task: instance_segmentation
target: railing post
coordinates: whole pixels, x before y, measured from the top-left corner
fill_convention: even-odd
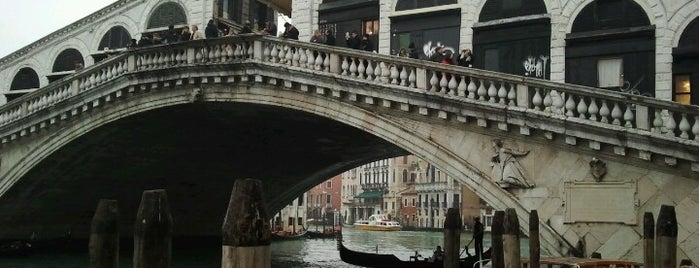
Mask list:
[[[263,44],[261,40],[255,40],[253,44],[254,48],[253,55],[254,53],[253,58],[257,60],[262,60],[263,58]]]
[[[418,89],[420,89],[427,90],[428,88],[427,70],[424,68],[416,68],[416,85]]]
[[[130,72],[136,71],[137,67],[137,58],[135,54],[133,53],[132,53],[128,56],[127,61],[127,71]]]
[[[186,50],[187,64],[193,64],[195,63],[196,55],[196,48],[190,47],[189,46]]]
[[[650,123],[649,108],[646,106],[636,105],[636,128],[639,129],[650,131]],[[629,104],[627,105],[631,105],[633,104]]]
[[[75,77],[71,82],[71,87],[70,92],[71,90],[71,96],[75,96],[79,94],[80,92],[80,87],[79,89],[80,81],[80,77]]]
[[[342,63],[339,54],[335,53],[331,53],[330,56],[330,72],[336,74],[340,74],[342,73],[342,69],[341,65]]]
[[[517,84],[516,87],[516,96],[517,106],[519,107],[526,108],[530,108],[530,105],[531,99],[528,86],[524,84]]]

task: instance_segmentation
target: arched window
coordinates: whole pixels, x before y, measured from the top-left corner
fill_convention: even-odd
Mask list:
[[[481,11],[479,17],[479,22],[483,22],[507,18],[539,14],[546,14],[547,12],[544,1],[525,0],[488,0]]]
[[[397,11],[415,9],[433,7],[437,6],[453,4],[458,4],[457,0],[398,0],[396,4],[395,10]]]
[[[113,26],[108,32],[104,34],[99,44],[98,50],[102,51],[106,48],[113,49],[126,47],[129,44],[132,37],[129,33],[124,27],[120,26]]]
[[[40,83],[39,78],[36,72],[32,68],[27,67],[20,69],[13,79],[10,87],[10,91],[5,95],[8,102],[21,96],[25,94],[34,89],[38,89],[40,87]]]
[[[78,64],[84,66],[84,62],[82,54],[78,50],[70,48],[62,51],[56,58],[53,65],[52,72],[54,73],[68,71],[74,71]]]
[[[574,20],[571,33],[566,36],[566,82],[649,96],[655,96],[655,27],[650,24],[649,18],[642,8],[632,0],[597,0],[584,7]]]
[[[147,28],[148,29],[167,27],[170,25],[187,25],[187,19],[185,11],[179,4],[172,2],[167,2],[158,6],[153,12],[148,21]]]
[[[500,72],[546,79],[550,79],[550,47],[551,25],[544,0],[488,0],[479,14],[479,22],[473,25],[473,67]]]
[[[699,104],[699,54],[695,51],[699,51],[699,17],[697,17],[685,28],[680,38],[678,46],[673,49],[673,100],[685,104]]]
[[[409,182],[408,181],[408,172],[405,168],[402,173],[403,181],[405,183]]]

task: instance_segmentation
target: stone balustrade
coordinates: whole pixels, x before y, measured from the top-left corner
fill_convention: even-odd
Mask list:
[[[134,73],[189,67],[244,63],[272,66],[284,66],[288,69],[308,72],[329,77],[336,77],[359,83],[367,83],[380,90],[369,93],[364,89],[364,102],[370,105],[380,101],[388,92],[405,91],[461,104],[461,111],[451,111],[459,121],[465,122],[468,117],[475,117],[479,125],[485,127],[492,118],[480,118],[471,111],[477,108],[486,111],[506,111],[549,120],[562,125],[572,123],[591,129],[601,129],[640,136],[650,140],[699,146],[699,107],[618,92],[499,73],[447,65],[411,59],[264,36],[250,35],[195,41],[137,49],[115,56],[4,105],[0,109],[0,134],[3,143],[8,143],[27,130],[13,130],[9,126],[43,110],[47,109],[67,99],[77,98],[85,92],[98,90],[111,82]],[[520,134],[529,135],[530,128],[538,128],[521,119],[507,118],[495,122],[500,129],[507,130],[509,125],[518,125]],[[565,135],[567,144],[575,145],[580,137],[566,129],[551,127],[538,130]],[[664,152],[668,165],[676,164],[676,158],[686,159],[696,164],[698,156],[680,155]],[[638,145],[639,158],[650,161],[651,147]],[[314,86],[317,92],[329,92],[334,97],[340,96],[339,89]],[[599,150],[605,139],[592,140],[587,136],[591,149]],[[430,107],[416,107],[420,114],[427,115]],[[400,103],[400,110],[409,111],[411,103]],[[293,81],[279,81],[280,85],[290,89]],[[624,155],[623,144],[611,144],[619,148],[617,154]],[[277,84],[277,77],[268,77],[268,84]],[[446,117],[446,111],[439,111],[439,117]],[[100,104],[98,100],[88,106],[93,107]],[[357,98],[356,93],[351,93],[349,99]],[[384,107],[391,107],[389,101],[384,103]],[[229,78],[217,77],[225,81]]]

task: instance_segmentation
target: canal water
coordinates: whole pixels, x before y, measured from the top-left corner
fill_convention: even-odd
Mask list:
[[[436,246],[443,244],[443,234],[439,232],[423,232],[409,231],[387,232],[364,231],[346,227],[343,231],[343,238],[345,246],[355,251],[376,252],[387,254],[394,254],[400,258],[406,260],[416,251],[423,256],[429,257]],[[343,263],[340,259],[335,240],[331,239],[301,239],[303,240],[278,241],[272,242],[272,267],[279,268],[301,268],[312,267],[319,268],[342,267],[357,267]],[[0,257],[0,268],[88,268],[88,256],[86,247],[84,252],[56,254],[37,254],[21,257]],[[220,242],[203,242],[198,246],[186,246],[174,244],[173,257],[173,268],[220,268],[221,249]],[[130,252],[125,251],[120,258],[120,268],[132,267]],[[527,238],[521,238],[521,252],[524,257],[528,257],[528,242]],[[471,239],[471,233],[462,233],[461,238],[462,249]],[[486,234],[484,240],[484,247],[488,248],[490,244],[490,235]],[[473,252],[473,243],[469,248]]]

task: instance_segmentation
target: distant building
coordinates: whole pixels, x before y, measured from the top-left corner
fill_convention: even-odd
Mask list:
[[[297,233],[307,228],[305,222],[306,224],[306,213],[307,209],[305,200],[307,194],[304,193],[302,196],[300,196],[294,200],[279,212],[275,214],[272,220],[272,227],[273,231],[284,231],[288,233]]]
[[[341,217],[342,187],[342,175],[337,175],[332,178],[314,187],[306,193],[308,198],[307,207],[308,215],[307,213],[308,222],[317,225],[324,225],[333,226],[333,224],[339,224]]]

